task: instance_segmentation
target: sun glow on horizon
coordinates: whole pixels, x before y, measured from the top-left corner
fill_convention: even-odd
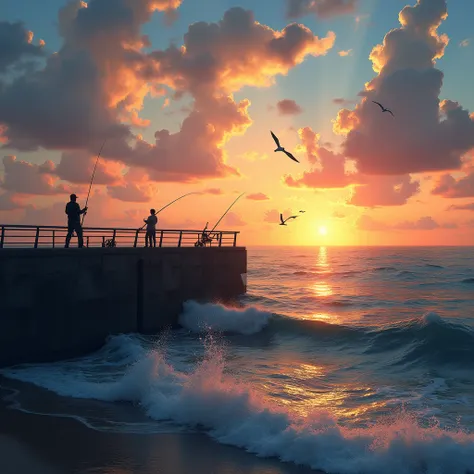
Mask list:
[[[326,226],[324,225],[320,225],[318,229],[318,233],[322,236],[326,236],[328,234],[328,230]]]

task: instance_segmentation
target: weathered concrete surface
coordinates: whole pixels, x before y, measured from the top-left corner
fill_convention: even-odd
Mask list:
[[[176,325],[183,302],[189,299],[204,300],[220,300],[234,297],[247,291],[240,275],[247,272],[246,249],[241,247],[210,248],[127,248],[7,249],[0,250],[0,367],[23,362],[43,362],[81,355],[99,348],[108,335],[133,332],[153,333],[167,327]]]

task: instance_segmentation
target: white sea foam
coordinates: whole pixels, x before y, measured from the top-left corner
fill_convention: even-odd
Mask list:
[[[250,307],[242,309],[232,308],[228,308],[223,305],[210,303],[200,304],[193,301],[184,302],[184,310],[179,319],[180,324],[184,327],[194,332],[199,333],[207,332],[210,329],[224,332],[245,334],[248,335],[260,332],[268,323],[271,317],[271,313],[259,310],[254,307]]]
[[[316,410],[303,419],[286,408],[275,406],[261,393],[226,373],[223,352],[211,340],[207,344],[205,358],[189,373],[180,372],[167,362],[161,350],[152,349],[128,368],[123,375],[110,382],[92,382],[67,372],[55,373],[51,364],[46,367],[20,367],[4,371],[4,375],[37,384],[66,396],[107,401],[127,401],[139,404],[151,419],[158,420],[171,420],[184,426],[205,428],[212,437],[222,443],[233,445],[262,456],[275,456],[284,460],[339,474],[420,474],[464,474],[474,467],[474,435],[445,431],[435,425],[428,428],[421,428],[414,418],[404,413],[384,423],[380,421],[369,428],[354,429],[340,426],[332,414],[324,410]],[[443,387],[441,381],[436,379],[428,391]],[[50,376],[44,377],[49,370]]]

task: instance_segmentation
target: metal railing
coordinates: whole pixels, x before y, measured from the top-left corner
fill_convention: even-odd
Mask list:
[[[57,248],[64,247],[66,236],[68,231],[67,227],[55,226],[9,225],[0,225],[0,249],[7,248]],[[158,229],[156,233],[156,247],[185,247],[196,246],[223,247],[236,246],[238,231],[215,231],[206,235],[203,243],[203,230],[178,230]],[[84,247],[144,247],[146,230],[142,229],[85,227],[83,229]],[[76,235],[71,238],[70,247],[77,247],[78,243]]]

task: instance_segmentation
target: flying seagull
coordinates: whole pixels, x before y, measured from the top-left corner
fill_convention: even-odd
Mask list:
[[[300,162],[289,152],[284,149],[286,148],[281,147],[278,137],[271,131],[270,131],[273,138],[278,148],[273,151],[276,152],[280,151],[285,153],[289,158],[298,163]]]
[[[305,213],[307,211],[303,210],[298,211],[301,213]]]
[[[393,112],[390,110],[386,108],[381,104],[378,102],[372,100],[372,102],[378,105],[379,105],[382,110],[382,112],[388,112],[393,116],[394,116]]]
[[[297,218],[299,216],[291,216],[286,219],[283,219],[283,215],[280,213],[280,224],[278,225],[287,225],[286,223],[288,220]]]

